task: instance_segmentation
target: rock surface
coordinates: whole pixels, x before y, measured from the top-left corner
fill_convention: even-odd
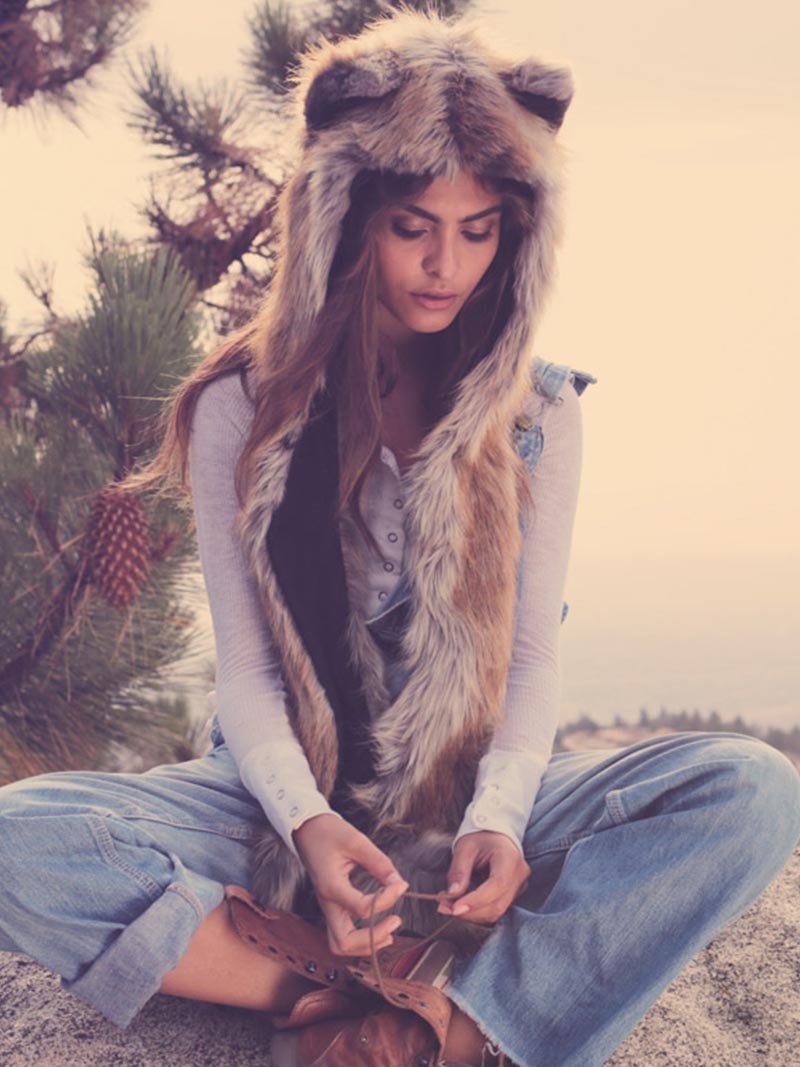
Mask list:
[[[800,848],[748,911],[722,929],[713,941],[691,960],[607,1063],[607,1067],[796,1067],[800,1062]],[[241,1067],[268,1066],[269,1015],[157,994],[124,1031],[60,988],[58,977],[22,955],[0,952],[0,1063],[5,1067]]]

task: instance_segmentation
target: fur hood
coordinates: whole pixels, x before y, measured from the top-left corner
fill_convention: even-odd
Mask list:
[[[316,419],[300,414],[281,443],[261,450],[243,517],[243,543],[281,659],[289,714],[321,791],[388,853],[414,889],[443,889],[454,834],[473,792],[477,766],[501,713],[512,643],[520,537],[521,484],[526,475],[513,430],[538,386],[532,334],[552,284],[555,250],[561,236],[562,151],[556,137],[573,92],[569,70],[489,48],[487,27],[472,20],[450,21],[406,9],[375,22],[355,38],[317,44],[300,59],[293,94],[298,162],[280,200],[278,264],[269,294],[268,334],[253,341],[280,361],[307,337],[321,308],[354,177],[365,168],[450,176],[465,168],[517,180],[529,188],[535,204],[533,227],[520,240],[507,316],[491,351],[462,378],[453,407],[425,438],[404,480],[407,573],[411,608],[401,647],[408,680],[394,700],[385,686],[381,657],[354,605],[365,572],[365,548],[346,521],[334,532],[321,532],[336,475],[336,412],[319,405]],[[254,850],[253,893],[264,903],[300,911],[309,883],[303,867],[268,824]],[[433,906],[403,900],[408,925],[424,933],[440,920]],[[324,604],[315,593],[323,568],[342,582],[326,587]],[[369,763],[351,760],[360,739],[369,745]],[[322,647],[341,623],[339,650]],[[324,397],[324,372],[315,387]]]

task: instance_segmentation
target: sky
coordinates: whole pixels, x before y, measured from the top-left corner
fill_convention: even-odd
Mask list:
[[[800,722],[800,484],[794,415],[800,394],[800,305],[796,296],[800,242],[800,66],[796,60],[800,7],[770,0],[756,6],[726,1],[513,3],[479,5],[498,33],[543,61],[569,65],[576,89],[559,135],[566,152],[566,225],[555,287],[536,331],[536,353],[596,376],[582,395],[584,453],[581,490],[565,597],[571,609],[562,634],[564,714],[633,714],[641,706],[698,707],[786,725]],[[116,225],[131,236],[144,231],[137,212],[156,164],[137,133],[125,127],[124,107],[131,99],[119,62],[100,74],[81,114],[82,132],[57,116],[6,114],[1,125],[0,296],[8,303],[12,327],[37,314],[16,270],[45,259],[56,263],[56,304],[66,312],[82,306],[87,280],[81,264],[86,225]],[[126,54],[154,43],[184,81],[240,78],[252,0],[214,4],[198,0],[153,0]]]

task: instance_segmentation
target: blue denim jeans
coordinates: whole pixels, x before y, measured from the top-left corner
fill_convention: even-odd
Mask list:
[[[762,741],[731,732],[678,732],[642,740],[626,748],[556,753],[551,758],[534,803],[524,839],[524,852],[533,872],[529,884],[475,955],[457,966],[448,994],[521,1067],[600,1067],[682,968],[724,925],[744,911],[780,871],[800,839],[800,776],[786,756]],[[139,773],[53,772],[27,778],[0,788],[0,949],[25,953],[61,976],[61,985],[124,1028],[160,986],[163,975],[177,964],[202,918],[222,901],[225,884],[248,885],[248,840],[264,816],[244,787],[215,720],[210,751],[200,758]]]

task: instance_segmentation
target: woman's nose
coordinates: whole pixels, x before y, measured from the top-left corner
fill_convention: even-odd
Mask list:
[[[457,269],[457,256],[454,242],[445,238],[440,238],[430,250],[423,263],[424,269],[429,272],[435,272],[440,279],[449,280],[455,276]]]

